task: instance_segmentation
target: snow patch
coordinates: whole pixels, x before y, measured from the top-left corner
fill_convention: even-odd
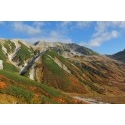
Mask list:
[[[35,68],[34,64],[31,70],[30,69],[29,77],[31,80],[35,80],[35,74],[36,70],[35,72]]]
[[[14,51],[15,52],[9,53],[8,54],[8,58],[11,63],[17,67],[18,67],[16,63],[12,61],[13,59],[16,55],[16,53],[20,50],[21,46],[18,42],[17,40],[11,40],[13,41],[10,41],[14,43],[16,47]]]
[[[21,47],[21,46],[18,41],[20,40],[12,39],[11,42],[13,42],[15,44],[16,48],[17,49]]]
[[[3,62],[4,61],[0,60],[0,70],[4,69],[3,68]]]
[[[7,50],[2,44],[2,49],[5,55],[6,53],[7,55]]]
[[[10,41],[14,41],[12,42],[19,44],[21,46],[18,42],[18,41],[21,42],[21,43],[29,48],[31,48],[32,47],[33,49],[33,45],[29,44],[28,43],[23,41],[24,40],[17,39],[13,39]]]

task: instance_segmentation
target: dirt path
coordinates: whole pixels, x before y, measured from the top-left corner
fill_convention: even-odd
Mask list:
[[[77,96],[72,97],[75,98],[75,99],[83,101],[89,104],[106,104],[104,102],[94,99],[90,98],[86,98]]]

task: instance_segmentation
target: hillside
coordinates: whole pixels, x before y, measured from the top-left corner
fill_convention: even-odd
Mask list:
[[[53,88],[47,86],[47,85],[36,82],[33,81],[27,78],[21,76],[15,73],[11,74],[13,73],[6,71],[0,71],[0,103],[32,103],[30,104],[38,103],[45,104],[54,103],[58,104],[56,103],[86,103],[82,101],[79,101],[68,96],[60,91]]]
[[[0,95],[3,99],[1,102],[5,103],[91,103],[90,100],[94,100],[94,103],[125,103],[125,64],[116,60],[110,58],[99,54],[85,47],[78,45],[74,43],[69,44],[57,42],[52,43],[39,41],[33,44],[33,45],[25,42],[21,40],[15,39],[9,40],[1,39],[0,42],[0,83]],[[5,102],[3,100],[6,100]]]
[[[125,50],[124,50],[122,51],[121,51],[115,54],[108,56],[110,57],[117,60],[122,62],[125,63]]]

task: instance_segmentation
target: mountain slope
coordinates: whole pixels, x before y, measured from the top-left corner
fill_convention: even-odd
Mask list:
[[[0,99],[0,103],[85,103],[81,101],[78,101],[64,94],[60,91],[53,88],[49,87],[44,84],[41,84],[28,79],[17,74],[12,74],[11,72],[5,71],[0,71],[0,97],[3,99]]]
[[[125,97],[125,64],[118,61],[105,56],[99,54],[85,47],[78,45],[74,43],[69,44],[56,42],[55,43],[43,42],[37,42],[33,45],[27,43],[21,40],[16,39],[8,40],[2,39],[4,40],[0,40],[0,73],[1,75],[0,84],[3,88],[1,88],[1,93],[4,97],[10,96],[7,98],[14,98],[14,100],[17,100],[16,103],[76,103],[85,103],[86,101],[82,102],[78,101],[79,97],[96,98],[96,97],[101,98],[101,102],[116,103],[120,102],[121,103],[125,103],[125,99],[122,97]],[[45,98],[46,101],[44,102],[41,101],[41,96]],[[54,96],[58,95],[58,91],[60,93],[57,98]],[[3,86],[7,86],[6,90]],[[36,102],[35,97],[37,100]]]
[[[121,51],[115,54],[108,56],[110,57],[117,60],[122,62],[125,63],[125,50],[124,50],[122,51]]]
[[[70,70],[72,67],[70,63],[64,58],[57,53],[53,50],[48,50],[44,55],[36,66],[36,67],[40,67],[36,69],[37,75],[36,73],[37,79],[38,80],[39,80],[48,84],[49,85],[54,87],[58,89],[60,89],[64,91],[71,92],[85,93],[87,92],[86,90],[80,81],[72,75],[71,74],[72,71]],[[39,75],[42,78],[40,79],[39,79]],[[67,68],[67,65],[69,65],[69,67]],[[41,71],[41,72],[39,71],[40,69]],[[68,69],[69,68],[70,66],[70,69]]]

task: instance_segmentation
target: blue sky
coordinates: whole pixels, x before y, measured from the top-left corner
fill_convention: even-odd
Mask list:
[[[122,50],[125,49],[125,22],[123,21],[97,21],[37,21],[33,22],[33,21],[18,22],[12,21],[13,22],[8,21],[8,22],[1,21],[0,24],[0,38],[10,38],[8,39],[14,38],[18,38],[32,43],[39,40],[47,41],[52,42],[59,42],[71,43],[73,42],[87,47],[92,49],[102,54],[112,54]]]

